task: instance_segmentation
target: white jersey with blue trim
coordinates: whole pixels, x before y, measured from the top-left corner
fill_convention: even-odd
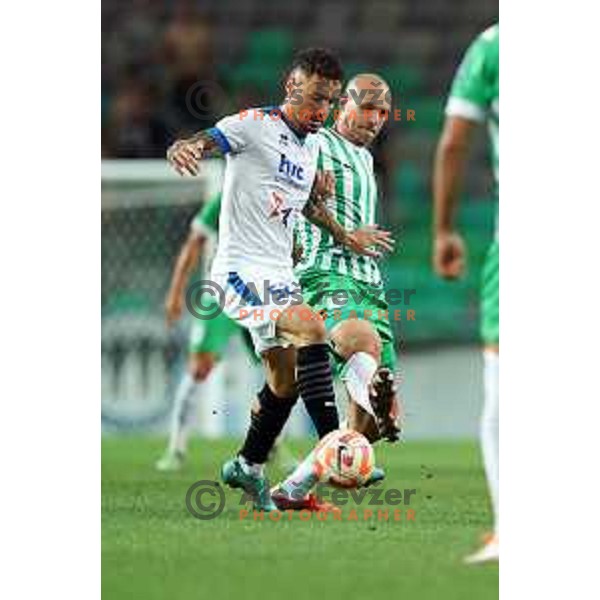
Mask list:
[[[236,271],[247,265],[292,269],[293,227],[309,196],[315,174],[318,148],[311,135],[303,136],[289,126],[280,108],[249,109],[222,119],[209,131],[226,156],[226,160],[219,225],[218,245],[212,268],[213,274]]]

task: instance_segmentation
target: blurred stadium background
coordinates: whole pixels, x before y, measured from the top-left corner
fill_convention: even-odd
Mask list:
[[[400,244],[386,266],[388,286],[417,290],[411,302],[417,320],[397,324],[407,422],[407,438],[474,437],[482,390],[477,339],[479,270],[486,246],[491,238],[495,211],[484,130],[472,155],[460,220],[469,244],[470,268],[465,280],[447,284],[434,277],[430,265],[431,198],[429,188],[433,150],[442,124],[444,99],[458,63],[471,38],[497,19],[496,0],[308,0],[304,2],[276,2],[272,0],[214,0],[181,2],[165,0],[104,0],[102,7],[102,421],[103,433],[164,431],[173,390],[184,367],[188,322],[169,332],[164,324],[163,303],[174,260],[194,211],[220,187],[220,163],[209,164],[200,180],[181,179],[169,171],[163,155],[173,139],[212,125],[217,118],[248,106],[271,104],[281,99],[279,79],[295,48],[325,46],[338,50],[348,75],[362,71],[378,71],[392,86],[395,107],[415,110],[416,122],[391,122],[374,151],[380,187],[380,223],[394,230]],[[220,392],[209,402],[202,402],[198,426],[205,436],[236,434],[244,427],[253,376],[242,347],[233,346],[220,376]],[[290,425],[292,434],[305,435],[308,426],[301,412]]]

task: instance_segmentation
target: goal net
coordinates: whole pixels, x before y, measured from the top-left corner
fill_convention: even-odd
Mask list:
[[[168,330],[164,317],[164,302],[176,256],[187,235],[190,221],[203,202],[220,191],[223,166],[220,160],[204,163],[200,177],[180,177],[169,168],[165,161],[122,160],[102,162],[102,345],[101,349],[102,405],[102,424],[104,432],[132,431],[163,432],[168,424],[175,389],[186,367],[186,352],[192,316],[186,314],[174,328]],[[201,392],[199,400],[198,429],[205,436],[237,435],[245,428],[249,402],[260,381],[239,339],[234,339],[227,351],[227,358]],[[298,436],[306,431],[305,419],[301,414],[290,426]]]

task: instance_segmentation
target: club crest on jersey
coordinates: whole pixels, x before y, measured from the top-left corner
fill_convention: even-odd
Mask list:
[[[276,192],[272,192],[272,195],[270,200],[269,213],[268,218],[272,219],[280,217],[282,221],[284,226],[287,227],[290,214],[291,214],[292,210],[291,208],[284,208],[284,197],[280,194]]]
[[[304,182],[304,168],[290,160],[283,152],[280,156],[280,161],[279,165],[278,172],[283,174],[294,180],[300,182]]]
[[[270,201],[270,206],[269,219],[270,219],[279,215],[284,203],[284,199],[282,195],[276,192],[272,192],[272,195]]]

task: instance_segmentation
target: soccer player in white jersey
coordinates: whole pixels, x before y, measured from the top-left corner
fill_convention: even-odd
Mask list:
[[[225,357],[232,338],[240,336],[247,349],[257,375],[260,362],[254,352],[249,332],[235,321],[221,313],[210,319],[193,318],[190,332],[187,369],[176,389],[173,401],[168,446],[156,465],[158,471],[175,471],[180,469],[185,461],[189,437],[194,425],[200,398],[210,402],[210,397],[215,391],[215,370]],[[218,224],[221,201],[220,192],[205,203],[192,220],[189,233],[177,257],[165,303],[165,314],[168,327],[180,319],[185,310],[186,302],[193,300],[193,293],[186,299],[186,290],[190,277],[197,267],[209,241],[216,241],[218,234]],[[297,466],[290,452],[279,442],[270,457],[286,470]],[[192,307],[193,315],[201,307]]]
[[[332,191],[327,174],[316,176],[316,155],[314,146],[306,143],[307,136],[319,131],[341,89],[342,71],[339,61],[330,51],[311,48],[296,55],[285,83],[286,99],[280,107],[247,111],[224,118],[211,129],[175,143],[168,151],[168,159],[180,173],[197,174],[199,161],[205,158],[226,155],[226,163],[218,245],[210,277],[222,290],[222,304],[225,314],[248,328],[265,367],[266,383],[251,414],[251,423],[244,443],[237,456],[223,465],[221,478],[230,486],[243,488],[253,499],[257,510],[276,510],[264,472],[264,464],[300,393],[318,434],[322,437],[339,426],[324,324],[317,314],[302,301],[300,289],[292,269],[293,228],[297,214],[304,210],[308,200],[321,206]],[[325,211],[320,210],[321,224]]]

